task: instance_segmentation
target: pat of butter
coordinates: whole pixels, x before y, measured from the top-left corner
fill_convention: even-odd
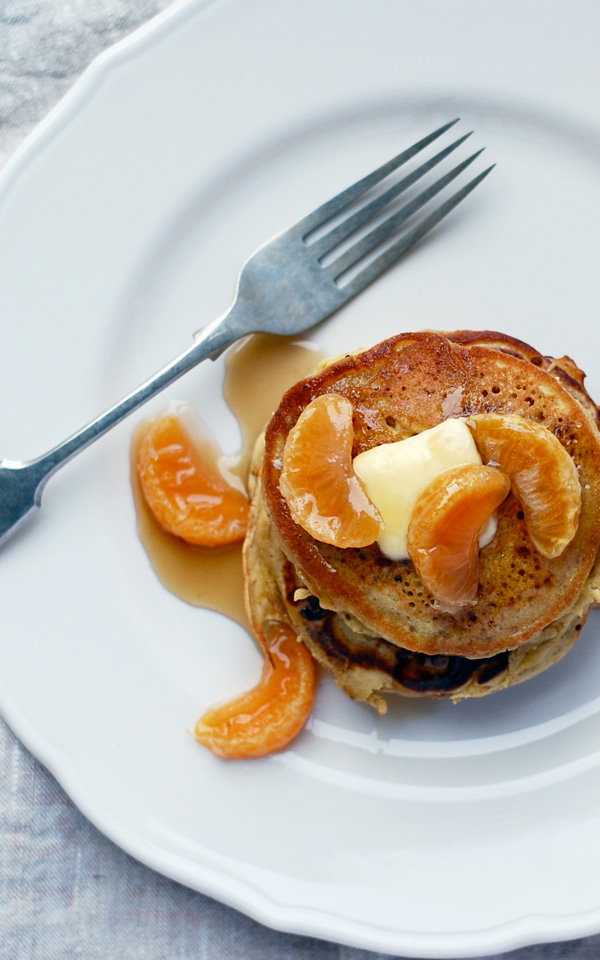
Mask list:
[[[394,560],[408,559],[407,544],[408,528],[415,505],[420,495],[437,475],[455,466],[482,463],[471,432],[463,419],[448,419],[437,426],[401,441],[379,445],[359,454],[353,461],[355,472],[363,484],[368,496],[380,513],[383,523],[378,542],[383,554]],[[491,540],[496,530],[495,521],[490,522],[484,529],[479,543],[483,546]]]

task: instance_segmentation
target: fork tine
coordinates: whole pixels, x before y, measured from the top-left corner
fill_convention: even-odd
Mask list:
[[[341,284],[340,288],[348,299],[356,294],[377,278],[420,240],[463,200],[491,171],[496,164],[493,164],[477,176],[438,207],[409,232],[403,236],[365,267],[346,284]]]
[[[295,225],[294,229],[301,232],[302,240],[313,230],[325,223],[403,164],[414,156],[458,122],[458,118],[445,124],[441,127],[338,194],[309,214]]]
[[[444,188],[461,173],[481,154],[482,150],[479,150],[444,175],[395,213],[391,215],[379,225],[358,241],[343,254],[324,268],[336,278],[364,256],[371,252],[379,244],[385,240],[408,219]]]
[[[413,171],[382,194],[374,199],[316,241],[309,243],[309,248],[312,254],[318,258],[329,252],[361,226],[371,219],[389,203],[421,178],[449,155],[470,137],[472,133],[467,133],[438,153]]]

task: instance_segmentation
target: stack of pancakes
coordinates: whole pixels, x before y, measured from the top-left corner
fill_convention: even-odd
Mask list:
[[[247,604],[253,624],[279,618],[289,622],[320,664],[332,671],[338,685],[351,696],[386,712],[385,692],[458,699],[481,696],[529,678],[556,662],[574,643],[592,605],[600,599],[600,439],[598,410],[583,386],[584,374],[567,356],[557,361],[543,356],[525,343],[497,333],[464,331],[444,335],[430,332],[398,335],[366,351],[334,360],[287,392],[256,447],[251,478],[251,525],[244,550]],[[581,516],[575,537],[558,559],[544,559],[529,540],[520,502],[511,494],[499,510],[497,534],[480,553],[480,587],[476,600],[456,613],[444,612],[421,581],[412,563],[387,559],[378,546],[343,549],[317,541],[293,520],[279,485],[285,440],[306,406],[317,397],[331,392],[347,398],[354,407],[354,456],[376,445],[406,439],[449,418],[485,413],[516,414],[542,424],[554,433],[576,464],[582,492]]]

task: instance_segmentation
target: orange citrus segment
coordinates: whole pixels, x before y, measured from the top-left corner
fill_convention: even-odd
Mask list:
[[[243,539],[247,528],[249,505],[246,497],[241,491],[231,487],[223,477],[206,466],[177,416],[166,414],[148,423],[139,445],[137,459],[138,474],[145,499],[156,519],[169,532],[192,544],[210,547],[226,545]]]
[[[352,461],[353,428],[352,415],[352,404],[345,398],[335,394],[327,394],[316,398],[305,408],[287,437],[284,449],[280,488],[286,500],[293,519],[317,540],[339,547],[362,547],[373,543],[378,538],[381,522],[378,512],[367,496],[353,468]]]
[[[507,476],[496,468],[475,464],[469,464],[452,468],[438,475],[426,488],[417,500],[408,529],[408,553],[420,578],[442,607],[458,607],[475,600],[479,583],[479,537],[483,526],[509,493],[510,482]]]
[[[482,414],[469,418],[468,422],[474,433],[476,443],[483,460],[498,464],[510,478],[513,490],[522,506],[529,535],[534,545],[545,558],[559,557],[576,534],[581,506],[581,490],[576,468],[572,458],[553,433],[541,424],[516,415]]]
[[[255,687],[228,703],[211,709],[197,722],[195,737],[213,752],[221,757],[242,759],[262,757],[282,749],[297,735],[308,718],[313,704],[316,687],[316,669],[311,654],[288,625],[281,621],[268,621],[263,627],[261,639],[266,655],[262,677]]]

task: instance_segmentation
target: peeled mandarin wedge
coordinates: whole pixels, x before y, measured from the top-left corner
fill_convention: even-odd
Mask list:
[[[205,464],[179,419],[174,415],[166,414],[149,423],[142,435],[137,454],[137,468],[142,490],[148,506],[159,523],[169,532],[189,543],[207,547],[224,546],[243,539],[247,528],[249,507],[246,495],[229,485],[225,479]]]
[[[443,471],[426,488],[417,500],[408,529],[408,553],[420,578],[441,606],[452,609],[470,603],[475,599],[479,583],[479,539],[482,528],[510,491],[510,482],[507,476],[496,468],[475,464],[467,464]]]
[[[255,687],[228,703],[211,709],[198,721],[195,732],[196,739],[220,757],[238,759],[262,757],[283,749],[299,732],[307,720],[312,708],[316,689],[316,669],[311,654],[297,638],[291,627],[282,621],[268,621],[262,628],[260,639],[266,654],[262,677]]]
[[[353,428],[352,415],[352,404],[345,398],[335,394],[326,394],[316,398],[305,408],[287,437],[284,449],[280,486],[294,520],[317,540],[343,548],[368,546],[378,538],[381,522],[378,512],[367,496],[353,468],[352,461]]]
[[[541,424],[516,415],[482,414],[470,417],[468,423],[474,433],[475,441],[481,456],[485,461],[497,463],[510,478],[513,491],[522,505],[527,530],[534,545],[543,556],[551,559],[560,556],[576,534],[581,506],[581,490],[576,468],[572,458],[553,433]]]

